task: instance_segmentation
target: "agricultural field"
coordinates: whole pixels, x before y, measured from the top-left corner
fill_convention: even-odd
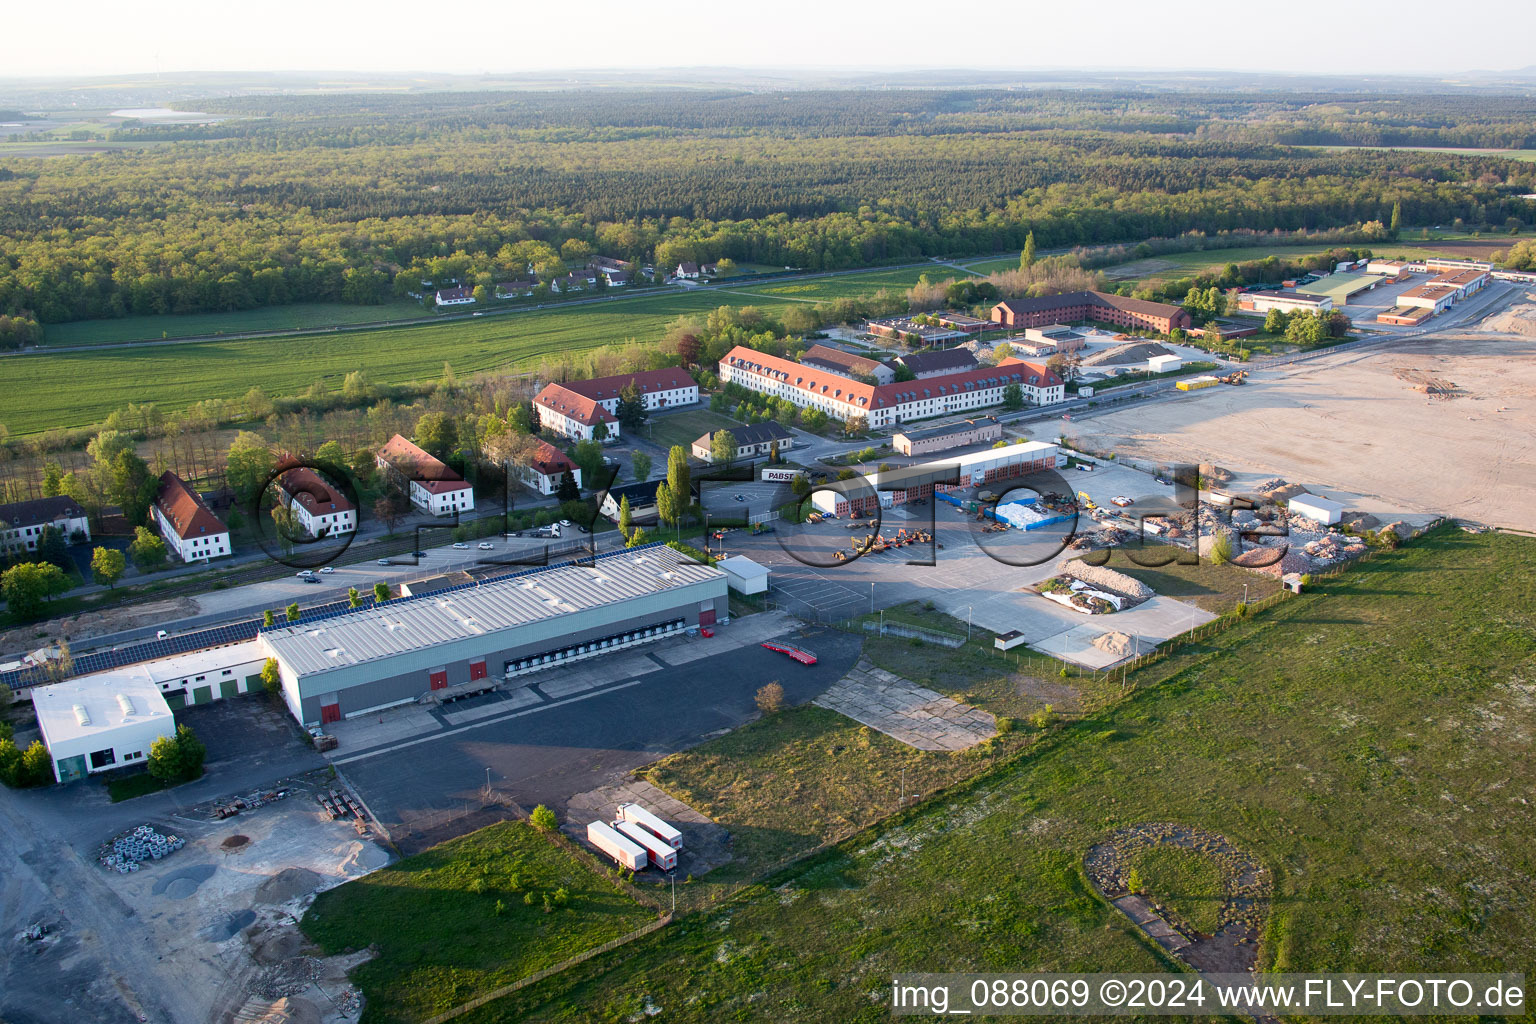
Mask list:
[[[521,822],[502,822],[462,837],[321,894],[300,923],[306,935],[330,954],[377,945],[379,953],[351,975],[366,997],[370,1022],[416,1022],[626,933],[654,919],[656,912],[636,902],[613,878],[600,875],[569,851]]]
[[[80,321],[46,326],[44,341],[45,347],[61,347],[167,339],[260,331],[295,330],[383,321],[430,318],[434,315],[416,301],[367,306],[332,303],[317,303],[267,307],[237,312],[152,316]]]
[[[1087,848],[1124,826],[1171,821],[1211,831],[1258,860],[1273,883],[1257,948],[1261,968],[1300,971],[1523,970],[1536,959],[1536,916],[1526,895],[1536,880],[1536,809],[1523,789],[1536,703],[1536,540],[1440,529],[1143,669],[1130,696],[1068,724],[974,780],[904,812],[746,891],[741,897],[469,1014],[466,1022],[622,1020],[652,1004],[672,1020],[883,1021],[893,971],[1163,971],[1169,966],[1086,882],[1082,864]],[[1216,884],[1203,865],[1152,860],[1139,868],[1148,895],[1204,922]],[[773,827],[759,799],[724,773],[695,792],[732,832]],[[776,788],[801,784],[807,804],[821,798],[821,774],[762,754]],[[783,736],[783,750],[822,744],[813,733]],[[821,757],[836,764],[840,735]]]
[[[1250,246],[1163,254],[1103,268],[1103,273],[1113,281],[1131,280],[1149,282],[1196,276],[1209,272],[1219,272],[1228,264],[1260,260],[1273,256],[1280,258],[1297,258],[1317,255],[1330,249],[1328,245],[1312,244],[1285,246]],[[1509,245],[1509,240],[1493,236],[1477,238],[1464,234],[1437,234],[1429,240],[1413,237],[1416,232],[1409,228],[1401,241],[1374,243],[1367,247],[1385,257],[1412,259],[1434,256],[1486,259],[1489,253]]]
[[[733,305],[745,302],[742,296],[750,294],[772,299],[820,302],[838,299],[868,296],[882,289],[903,292],[915,284],[924,273],[932,280],[963,276],[953,268],[939,263],[925,266],[891,270],[875,270],[802,280],[788,280],[777,283],[766,283],[729,287],[734,296]]]

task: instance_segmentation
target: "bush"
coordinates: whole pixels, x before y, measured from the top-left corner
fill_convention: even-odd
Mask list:
[[[40,740],[35,742],[24,751],[20,750],[10,737],[0,739],[0,781],[10,788],[22,788],[46,784],[53,780],[51,756]]]
[[[1233,553],[1231,535],[1224,533],[1220,533],[1214,538],[1209,555],[1210,562],[1214,565],[1220,565],[1230,561]]]
[[[188,726],[183,724],[178,726],[174,736],[157,738],[152,745],[147,763],[147,770],[150,775],[166,784],[175,784],[197,778],[202,774],[206,751],[205,747]]]
[[[550,833],[555,831],[558,827],[558,821],[554,812],[545,805],[541,804],[534,808],[530,815],[530,824],[541,832]]]
[[[784,689],[776,680],[758,689],[755,698],[757,706],[764,714],[772,714],[782,710],[785,706]]]
[[[996,716],[995,721],[996,730],[998,735],[1002,736],[1010,734],[1015,729],[1015,723],[1013,719],[1005,716]]]
[[[1053,705],[1048,704],[1034,712],[1029,717],[1030,724],[1036,729],[1043,731],[1051,725],[1054,719],[1054,710]]]

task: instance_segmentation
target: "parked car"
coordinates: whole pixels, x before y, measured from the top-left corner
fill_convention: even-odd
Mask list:
[[[492,550],[494,547],[493,543],[489,541],[481,541],[478,545],[479,550]]]
[[[453,548],[459,550],[469,550],[469,545],[464,542],[454,542],[452,545]]]
[[[383,566],[389,566],[393,564],[389,559],[383,558],[377,559],[377,564]]]
[[[313,570],[305,568],[296,573],[296,577],[305,578],[313,575]]]
[[[303,582],[310,584],[319,584],[321,581],[315,576],[312,575],[303,577]]]
[[[319,573],[324,574],[331,574],[335,572],[334,567],[330,566],[326,566],[319,569]]]
[[[746,500],[744,495],[738,493],[734,495],[734,500],[738,502],[742,502]]]
[[[560,520],[558,525],[565,527],[569,527],[573,525],[571,521],[567,519]]]
[[[577,525],[576,529],[581,533],[586,534],[591,532],[588,528],[582,525]]]
[[[427,557],[427,552],[423,550],[416,550],[412,552],[413,556],[417,558],[422,558]]]

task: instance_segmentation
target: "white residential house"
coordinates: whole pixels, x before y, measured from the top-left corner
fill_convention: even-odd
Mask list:
[[[357,509],[340,491],[308,467],[295,467],[279,474],[278,484],[286,502],[294,513],[301,528],[312,537],[334,536],[355,531],[357,526]]]
[[[471,511],[474,507],[473,487],[444,463],[397,433],[376,454],[376,466],[392,475],[396,482],[406,490],[413,505],[435,516],[445,516]]]
[[[459,306],[473,304],[475,301],[472,288],[462,286],[438,290],[434,297],[436,306]]]
[[[0,549],[9,552],[35,551],[45,528],[50,525],[57,528],[67,543],[75,542],[77,533],[81,541],[90,541],[89,523],[85,511],[74,499],[62,495],[0,505]]]
[[[676,269],[673,276],[678,279],[691,280],[698,280],[701,275],[700,269],[697,263],[690,261],[684,261],[679,264]]]
[[[546,496],[556,494],[564,473],[570,472],[577,486],[582,487],[581,470],[563,452],[544,441],[539,441],[527,465],[519,466],[517,470],[520,479],[528,486]]]
[[[156,499],[151,508],[151,514],[169,550],[184,562],[205,561],[232,554],[230,534],[226,525],[211,512],[198,493],[177,475],[167,470],[160,478]]]
[[[632,383],[647,412],[698,404],[699,386],[686,371],[678,368],[664,368],[589,380],[547,384],[534,400],[541,424],[568,438],[579,440],[605,435],[598,439],[611,442],[619,440],[620,429],[616,414],[622,391]],[[597,429],[597,423],[603,423],[603,431]]]

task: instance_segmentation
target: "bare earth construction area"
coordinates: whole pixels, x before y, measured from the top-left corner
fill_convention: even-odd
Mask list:
[[[1237,472],[1278,476],[1353,498],[1352,507],[1433,512],[1506,528],[1536,531],[1536,339],[1513,333],[1472,330],[1324,358],[1278,373],[1257,372],[1246,387],[1209,389],[1190,397],[1103,415],[1076,417],[1066,433],[1071,442],[1096,451],[1115,450],[1124,458],[1146,462],[1213,462]],[[1518,306],[1499,318],[1497,326],[1536,307]],[[1454,388],[1425,392],[1427,379]]]

